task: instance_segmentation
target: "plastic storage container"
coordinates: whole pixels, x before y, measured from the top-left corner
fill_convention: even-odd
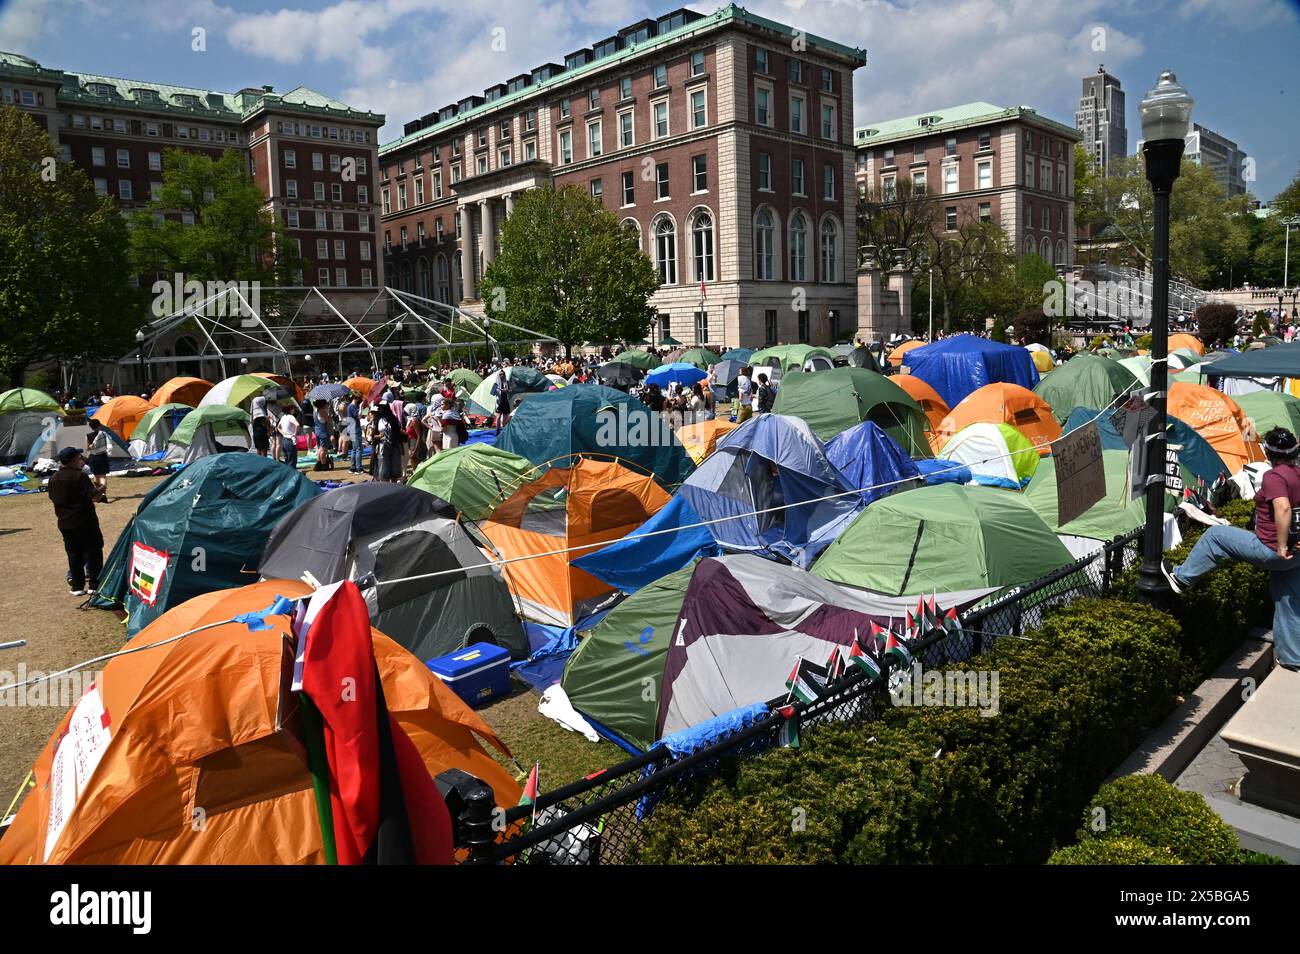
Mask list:
[[[430,670],[452,689],[460,698],[472,707],[481,706],[508,694],[510,686],[509,653],[507,649],[488,643],[476,643],[454,653],[430,660],[426,664]]]

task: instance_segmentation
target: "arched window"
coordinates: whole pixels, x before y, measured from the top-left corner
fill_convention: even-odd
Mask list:
[[[769,209],[763,207],[756,216],[755,235],[755,278],[759,280],[775,280],[775,226],[773,216]]]
[[[1035,242],[1032,236],[1026,236],[1024,244],[1024,255],[1033,254],[1035,250]]]
[[[821,282],[838,282],[838,252],[839,232],[838,227],[834,219],[828,217],[823,221],[820,238],[821,260]]]
[[[1067,247],[1065,240],[1058,240],[1056,248],[1056,259],[1054,264],[1059,265],[1068,265]]]
[[[714,281],[714,248],[713,225],[711,214],[707,211],[701,211],[694,217],[692,229],[693,247],[694,281]]]
[[[422,297],[431,298],[431,280],[429,264],[426,258],[422,257],[417,262],[416,272],[417,282],[417,294]]]
[[[412,270],[409,261],[401,264],[401,270],[400,289],[407,292],[413,291]]]
[[[640,225],[636,219],[629,218],[622,221],[622,226],[634,236],[638,249],[642,249],[642,242]]]
[[[1053,259],[1053,246],[1050,238],[1044,237],[1041,242],[1040,249],[1041,257],[1050,264],[1054,264]]]
[[[446,304],[450,304],[450,291],[448,261],[445,255],[439,254],[436,259],[437,294],[438,300]]]
[[[789,226],[789,280],[793,282],[802,282],[807,281],[807,221],[802,212],[795,211],[791,218]]]
[[[655,230],[656,254],[656,263],[661,284],[669,285],[676,284],[676,255],[675,228],[671,219],[664,217],[658,223]]]

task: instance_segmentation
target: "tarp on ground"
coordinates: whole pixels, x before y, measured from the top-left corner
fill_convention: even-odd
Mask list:
[[[907,393],[887,377],[864,368],[844,367],[815,373],[791,373],[784,376],[774,402],[773,413],[796,416],[806,421],[820,440],[826,441],[864,420],[872,420],[913,457],[932,457],[926,434],[929,425],[921,406]]]
[[[960,334],[911,350],[905,358],[911,373],[932,385],[949,407],[954,407],[970,393],[987,384],[997,382],[1013,383],[1032,390],[1038,385],[1040,377],[1028,351],[1023,348],[999,343],[967,334]]]
[[[677,491],[704,519],[720,521],[711,525],[712,536],[726,549],[774,554],[802,566],[809,564],[863,506],[860,496],[844,493],[854,490],[826,456],[822,446],[806,422],[798,418],[773,413],[755,416],[720,439],[715,451]]]
[[[93,687],[61,721],[34,763],[35,786],[0,843],[0,864],[323,864],[325,860],[315,796],[297,733],[276,727],[285,641],[292,636],[289,617],[270,613],[258,629],[227,619],[268,609],[280,595],[293,600],[310,596],[310,587],[293,581],[275,580],[199,596],[165,614],[123,647],[138,650],[209,624],[222,623],[193,636],[110,659]],[[495,804],[509,808],[518,802],[520,787],[484,747],[485,742],[507,757],[509,752],[490,727],[412,655],[372,629],[375,660],[386,707],[414,745],[432,777],[453,768],[469,772],[490,786]],[[195,806],[203,810],[204,825],[193,824]],[[74,749],[82,774],[72,764]]]
[[[891,495],[873,503],[827,549],[812,568],[814,575],[866,590],[900,596],[1003,587],[1027,583],[1073,561],[1053,530],[1021,496],[998,488],[939,484]]]
[[[722,551],[708,526],[691,526],[704,521],[680,492],[648,520],[625,537],[593,553],[578,556],[573,562],[575,566],[624,593],[634,593],[654,581],[687,565],[698,557],[717,555]],[[692,528],[676,532],[665,532],[682,527]]]
[[[106,608],[120,605],[128,612],[127,633],[132,636],[167,610],[198,594],[244,585],[253,579],[266,540],[279,521],[304,502],[322,492],[317,484],[285,465],[257,454],[214,454],[185,467],[150,489],[124,528],[108,558],[92,605]]]
[[[828,459],[840,472],[851,487],[859,489],[861,496],[868,504],[882,496],[915,486],[908,478],[921,482],[920,472],[915,462],[889,435],[872,421],[865,421],[834,437],[824,447]]]
[[[600,385],[586,384],[537,395],[520,406],[497,441],[497,448],[519,455],[538,465],[565,466],[574,455],[588,454],[615,458],[654,475],[666,487],[682,482],[694,466],[664,418],[627,393]]]
[[[1130,368],[1118,361],[1084,353],[1071,358],[1042,379],[1034,392],[1050,405],[1057,422],[1064,424],[1074,407],[1107,407],[1119,396],[1139,388],[1141,384]]]
[[[467,520],[478,520],[487,516],[495,504],[509,497],[521,484],[538,476],[542,473],[528,460],[487,443],[476,442],[437,453],[419,465],[408,479],[407,484],[445,501]]]

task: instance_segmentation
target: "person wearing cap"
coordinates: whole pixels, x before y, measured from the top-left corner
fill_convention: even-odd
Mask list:
[[[1294,558],[1300,543],[1300,445],[1292,431],[1278,427],[1264,435],[1264,447],[1270,466],[1255,497],[1254,530],[1222,525],[1209,527],[1197,541],[1184,563],[1176,567],[1162,560],[1161,569],[1170,590],[1180,595],[1224,561],[1240,560],[1270,572],[1270,590],[1274,603],[1273,635],[1275,655],[1278,663],[1289,669],[1300,669],[1300,561]]]
[[[104,498],[84,470],[85,461],[82,450],[75,447],[64,447],[58,454],[60,468],[48,481],[47,492],[55,511],[57,525],[63,540],[68,562],[67,578],[70,595],[80,596],[95,592],[103,565],[103,539],[94,502]]]

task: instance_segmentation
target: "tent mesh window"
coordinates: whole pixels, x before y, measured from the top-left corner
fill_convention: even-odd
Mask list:
[[[702,797],[709,781],[737,760],[747,758],[778,745],[785,720],[780,711],[787,699],[769,701],[767,714],[726,733],[701,748],[673,756],[661,745],[604,771],[541,794],[535,808],[527,806],[506,810],[507,834],[468,847],[470,863],[581,864],[615,864],[635,861],[644,836],[641,824],[665,800],[688,808]],[[1080,597],[1098,596],[1110,589],[1113,579],[1141,561],[1141,528],[1111,541],[1100,550],[1033,583],[985,598],[963,614],[959,632],[930,634],[913,645],[914,658],[925,669],[971,660],[1001,638],[1020,638],[1024,631],[1040,624],[1045,611]],[[869,724],[891,706],[887,692],[903,678],[889,663],[883,675],[873,678],[854,666],[811,705],[793,701],[801,738],[824,723]]]

